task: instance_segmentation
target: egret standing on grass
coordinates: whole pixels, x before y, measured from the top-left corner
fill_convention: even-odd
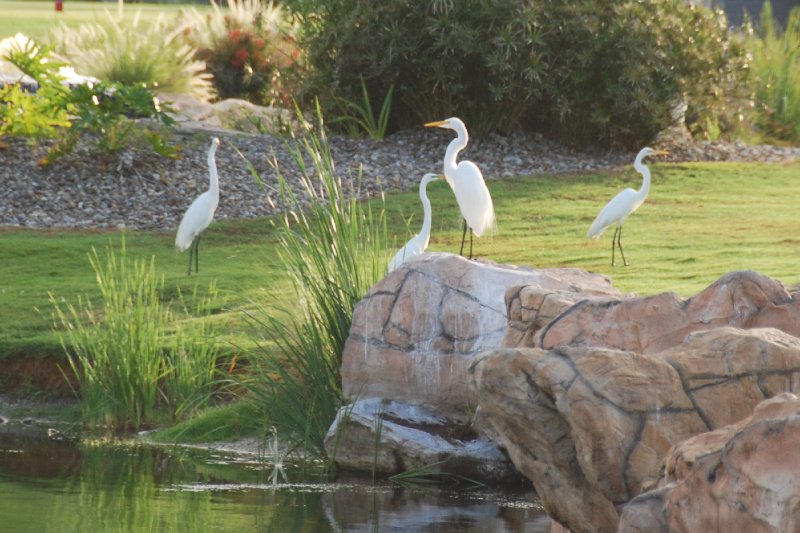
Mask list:
[[[600,212],[592,224],[588,232],[588,237],[594,239],[599,238],[606,228],[616,223],[617,226],[612,241],[612,266],[615,266],[615,245],[618,245],[625,266],[628,266],[621,243],[622,225],[627,217],[643,204],[648,194],[651,181],[650,171],[642,162],[644,158],[650,155],[667,155],[669,152],[645,147],[638,154],[634,163],[635,169],[643,176],[642,187],[637,191],[631,188],[627,188],[616,195]]]
[[[408,259],[425,251],[429,243],[432,221],[431,204],[426,191],[427,185],[435,180],[444,178],[443,176],[430,173],[424,175],[420,183],[419,190],[419,194],[423,205],[424,215],[422,227],[419,233],[412,237],[404,247],[397,252],[390,262],[387,270],[391,272],[397,268]]]
[[[192,256],[195,260],[195,272],[199,272],[199,253],[198,249],[201,232],[206,229],[212,220],[219,201],[219,186],[217,170],[215,160],[215,153],[220,143],[217,137],[212,139],[208,154],[209,180],[209,189],[195,199],[185,213],[178,227],[175,245],[180,253],[190,247],[188,275],[191,275],[192,267]]]
[[[454,193],[464,220],[460,253],[462,255],[468,225],[470,229],[470,251],[469,258],[472,259],[472,233],[479,237],[485,232],[493,228],[495,223],[495,216],[492,199],[481,172],[477,166],[470,161],[456,162],[458,153],[467,145],[469,139],[465,124],[458,118],[453,117],[442,121],[426,123],[424,127],[437,127],[451,129],[457,133],[457,137],[447,147],[444,159],[444,174],[447,181]]]

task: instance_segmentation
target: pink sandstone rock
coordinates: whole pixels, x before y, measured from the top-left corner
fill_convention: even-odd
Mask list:
[[[787,292],[780,282],[754,272],[744,271],[727,274],[703,291],[684,301],[672,292],[649,297],[584,301],[577,304],[563,313],[537,332],[531,341],[524,345],[541,347],[547,349],[563,345],[604,347],[640,353],[656,353],[681,343],[688,333],[727,325],[741,328],[774,327],[796,336],[800,335],[800,302]]]
[[[467,378],[467,369],[474,358],[484,351],[500,347],[506,334],[507,320],[505,294],[515,287],[524,286],[549,293],[568,302],[565,307],[590,295],[616,296],[620,294],[605,277],[575,269],[554,269],[536,270],[469,260],[452,254],[426,253],[408,262],[375,285],[355,309],[350,334],[343,353],[342,377],[345,396],[361,399],[377,397],[422,406],[435,415],[466,422],[472,409]]]
[[[472,365],[471,375],[478,406],[475,425],[507,451],[516,467],[532,481],[550,515],[574,532],[615,532],[618,519],[617,508],[656,483],[662,461],[671,446],[700,433],[733,423],[750,414],[758,403],[779,392],[800,390],[800,339],[774,328],[746,330],[726,327],[692,333],[680,345],[654,355],[582,346],[564,346],[551,349],[502,349],[484,355]]]
[[[633,499],[623,510],[619,527],[619,533],[691,533],[703,531],[721,531],[733,533],[777,533],[800,531],[800,399],[793,394],[785,393],[758,404],[752,416],[735,424],[695,436],[673,447],[665,460],[665,469],[656,489]]]

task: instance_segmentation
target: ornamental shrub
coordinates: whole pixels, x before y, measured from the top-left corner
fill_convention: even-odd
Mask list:
[[[711,122],[720,130],[733,128],[738,109],[747,100],[741,92],[746,71],[745,51],[739,40],[728,33],[724,15],[677,0],[430,0],[419,2],[396,0],[286,0],[303,24],[301,38],[309,71],[303,94],[318,96],[328,116],[342,114],[341,98],[360,102],[362,76],[370,95],[383,95],[394,85],[394,102],[389,127],[394,130],[453,115],[461,116],[475,134],[523,128],[545,132],[572,144],[639,147],[670,123],[674,109],[685,103],[693,131],[701,136]],[[376,114],[380,105],[379,98],[372,105]]]
[[[641,146],[674,121],[673,112],[686,105],[687,125],[694,134],[702,136],[713,125],[714,130],[731,131],[736,127],[735,118],[746,103],[746,54],[743,40],[729,33],[724,15],[680,0],[647,0],[625,1],[588,0],[570,1],[547,0],[542,8],[541,24],[546,29],[544,54],[549,68],[541,98],[528,117],[532,124],[560,138],[579,145],[595,144],[633,148]]]
[[[417,2],[402,0],[338,0],[322,1],[292,0],[287,3],[299,18],[304,31],[301,37],[308,68],[302,93],[319,97],[325,116],[336,117],[350,112],[340,101],[361,102],[365,84],[367,93],[373,96],[373,114],[378,116],[384,96],[393,88],[393,106],[389,123],[389,131],[420,125],[424,122],[458,114],[475,133],[512,129],[539,93],[544,69],[539,52],[538,2],[498,0],[428,0]]]
[[[213,75],[213,81],[220,98],[240,97],[259,104],[289,104],[291,100],[289,85],[290,72],[299,54],[294,44],[293,27],[285,18],[282,10],[271,3],[262,3],[258,0],[229,0],[227,8],[221,8],[212,0],[213,11],[209,14],[201,14],[193,9],[188,15],[192,25],[185,38],[198,50],[197,57],[205,61],[207,71]]]

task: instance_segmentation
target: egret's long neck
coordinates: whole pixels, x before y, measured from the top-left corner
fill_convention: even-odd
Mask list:
[[[420,187],[420,191],[419,192],[424,211],[424,215],[422,228],[420,231],[420,235],[426,236],[430,235],[432,220],[432,211],[431,204],[426,192],[427,183],[423,183]]]
[[[208,155],[209,179],[209,191],[215,196],[219,196],[219,185],[217,169],[215,159],[215,150],[211,150]]]
[[[648,167],[642,163],[642,159],[637,158],[634,164],[635,169],[642,175],[643,179],[642,186],[637,193],[637,197],[644,199],[648,195],[651,182],[651,175]]]
[[[458,153],[467,145],[469,138],[467,132],[464,130],[457,130],[457,137],[450,142],[447,148],[444,159],[444,172],[449,184],[451,180],[450,176],[456,170]]]

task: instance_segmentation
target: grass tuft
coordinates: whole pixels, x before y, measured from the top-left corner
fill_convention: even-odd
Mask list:
[[[204,297],[197,299],[196,321],[178,323],[169,303],[163,303],[164,277],[157,274],[153,256],[149,260],[128,258],[124,237],[118,254],[108,245],[104,261],[94,248],[88,257],[96,278],[102,303],[98,306],[85,297],[79,297],[78,305],[62,302],[51,294],[50,299],[54,308],[62,346],[67,355],[69,370],[77,380],[76,395],[80,398],[83,421],[89,426],[100,426],[115,430],[138,429],[156,424],[158,408],[165,408],[173,421],[207,405],[215,385],[217,356],[215,333],[209,324],[205,309],[213,308],[214,288]]]
[[[248,316],[262,329],[267,342],[253,359],[256,371],[246,386],[264,413],[265,424],[274,427],[291,449],[300,449],[307,455],[322,459],[327,458],[324,443],[327,432],[342,402],[340,369],[342,349],[348,335],[354,306],[385,273],[387,242],[384,212],[357,201],[359,179],[344,183],[336,177],[333,161],[324,135],[310,130],[290,148],[294,161],[301,170],[301,193],[294,194],[279,169],[278,181],[285,213],[277,222],[279,237],[279,256],[292,283],[294,294],[291,305],[264,307]]]
[[[205,70],[205,63],[195,59],[196,50],[184,42],[183,33],[189,30],[191,24],[179,19],[169,20],[162,14],[154,20],[142,17],[137,13],[132,19],[115,16],[106,10],[106,17],[104,21],[82,24],[76,29],[64,24],[54,29],[51,38],[57,55],[83,75],[93,76],[101,80],[117,82],[127,85],[145,84],[156,87],[161,91],[174,94],[188,94],[206,101],[215,96],[211,77]]]

